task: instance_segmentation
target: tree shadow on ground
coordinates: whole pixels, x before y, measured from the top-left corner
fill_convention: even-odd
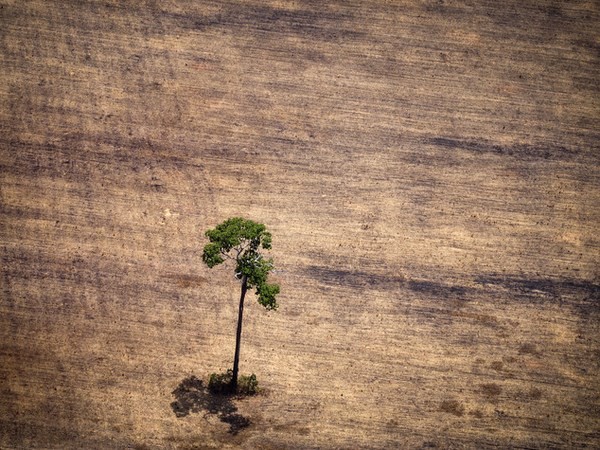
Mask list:
[[[211,393],[201,380],[192,375],[182,381],[179,385],[172,393],[177,400],[171,403],[171,408],[177,417],[184,417],[192,413],[198,413],[203,411],[207,414],[215,415],[223,422],[230,425],[229,433],[236,435],[242,429],[250,426],[250,420],[237,412],[237,408],[233,403],[231,395],[219,394],[215,394]]]

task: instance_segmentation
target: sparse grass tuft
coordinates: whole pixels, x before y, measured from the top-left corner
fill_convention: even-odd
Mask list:
[[[469,415],[476,417],[474,418],[479,418],[479,419],[484,417],[484,415],[482,411],[478,409],[472,411],[471,412],[470,410]]]
[[[501,361],[495,361],[490,364],[490,366],[491,368],[497,371],[501,371],[503,367],[503,362]]]
[[[539,400],[542,396],[542,391],[539,389],[534,387],[529,391],[528,396],[533,400]]]
[[[526,401],[537,400],[541,399],[543,393],[540,389],[536,387],[532,387],[529,391],[518,391],[517,394],[518,398]]]
[[[463,416],[465,412],[465,408],[463,404],[457,400],[452,399],[448,400],[443,400],[440,406],[440,411],[441,411],[453,414],[457,416]]]
[[[480,385],[480,392],[491,401],[492,400],[496,400],[499,395],[501,394],[502,390],[501,386],[497,384],[493,383],[488,383]]]
[[[519,350],[519,354],[526,354],[537,355],[538,353],[537,349],[535,345],[531,343],[525,343],[520,346]]]

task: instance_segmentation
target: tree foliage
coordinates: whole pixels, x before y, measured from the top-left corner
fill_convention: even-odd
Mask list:
[[[268,310],[275,310],[278,306],[276,297],[280,290],[279,285],[267,283],[269,273],[273,268],[273,261],[264,257],[260,250],[267,250],[271,249],[272,236],[266,229],[265,225],[249,220],[238,217],[234,217],[227,220],[205,233],[210,242],[203,249],[203,261],[211,268],[224,262],[229,259],[235,261],[235,273],[237,278],[246,281],[248,288],[254,288],[258,297],[258,302]]]

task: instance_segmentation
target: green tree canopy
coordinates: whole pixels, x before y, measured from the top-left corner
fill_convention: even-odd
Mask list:
[[[255,288],[259,303],[268,310],[275,310],[278,306],[276,297],[280,290],[279,284],[269,284],[267,280],[269,273],[273,268],[273,261],[264,257],[259,249],[271,249],[272,236],[266,229],[265,225],[238,216],[227,220],[204,233],[210,242],[203,249],[203,261],[211,268],[222,263],[229,258],[235,262],[235,273],[237,278],[241,280],[247,288]]]

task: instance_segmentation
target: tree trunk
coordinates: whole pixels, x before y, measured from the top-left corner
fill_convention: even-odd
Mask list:
[[[238,321],[237,325],[236,342],[233,370],[233,374],[231,382],[231,389],[232,393],[236,393],[237,389],[238,378],[239,368],[239,360],[240,346],[242,330],[242,324],[244,303],[244,299],[246,294],[247,288],[247,276],[244,275],[242,279],[241,294],[239,306]]]

